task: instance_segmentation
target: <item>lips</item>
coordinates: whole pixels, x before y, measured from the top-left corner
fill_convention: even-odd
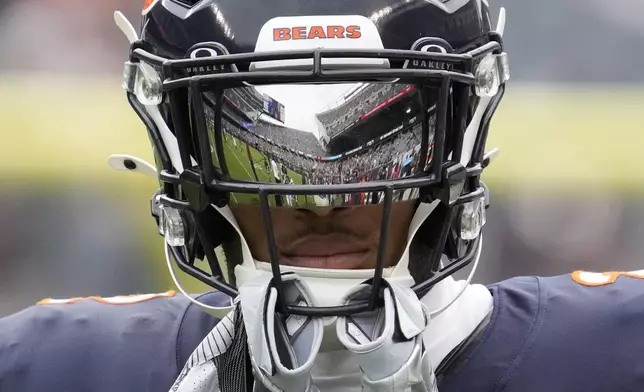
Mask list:
[[[335,269],[357,269],[364,268],[368,263],[368,258],[370,254],[370,250],[368,246],[361,241],[351,237],[337,234],[331,234],[329,235],[311,235],[296,241],[292,244],[281,251],[281,260],[282,264],[301,267]]]

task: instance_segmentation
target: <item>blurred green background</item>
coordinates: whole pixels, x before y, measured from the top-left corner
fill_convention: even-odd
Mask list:
[[[110,153],[128,153],[152,160],[145,129],[128,106],[119,79],[129,46],[113,23],[112,12],[119,8],[133,21],[138,22],[140,5],[125,0],[89,3],[72,0],[6,0],[0,3],[0,252],[0,316],[28,306],[45,297],[101,296],[162,291],[172,287],[162,254],[162,241],[149,214],[149,199],[157,183],[141,176],[111,171],[105,162]],[[559,274],[578,269],[601,270],[631,270],[644,268],[644,135],[644,52],[635,49],[644,41],[644,26],[640,17],[644,12],[644,3],[636,0],[598,1],[515,0],[506,4],[493,3],[494,16],[500,4],[508,7],[507,45],[514,77],[493,123],[488,148],[499,147],[502,152],[483,177],[492,191],[483,258],[476,281],[485,283],[520,274]],[[204,290],[202,286],[184,278],[190,290]]]

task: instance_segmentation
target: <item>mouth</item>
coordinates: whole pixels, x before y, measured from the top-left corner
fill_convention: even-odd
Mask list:
[[[282,264],[292,266],[312,268],[337,269],[361,269],[366,268],[366,259],[369,253],[368,251],[361,251],[363,252],[344,253],[325,256],[284,256],[281,260]]]
[[[369,261],[369,257],[371,253],[370,249],[358,240],[348,240],[346,236],[327,235],[325,236],[309,236],[297,241],[291,246],[281,252],[281,264],[299,267],[333,269],[359,269],[368,268]]]

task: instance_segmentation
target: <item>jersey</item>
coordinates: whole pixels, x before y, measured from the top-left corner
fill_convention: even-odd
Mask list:
[[[480,391],[491,392],[610,392],[644,391],[644,271],[634,273],[612,273],[598,274],[581,272],[550,278],[526,277],[516,278],[490,286],[495,303],[489,324],[479,340],[462,356],[460,363],[448,371],[439,387],[440,392]]]
[[[212,329],[218,320],[199,309],[183,296],[170,292],[162,294],[126,296],[109,298],[77,298],[63,301],[47,300],[13,315],[0,319],[0,391],[20,391],[24,392],[51,391],[79,392],[84,391],[105,392],[112,391],[168,391],[193,350]],[[217,292],[199,296],[199,300],[214,306],[225,306],[226,298]]]
[[[515,278],[489,286],[495,304],[488,323],[475,339],[456,355],[458,359],[440,374],[439,392],[479,391],[484,392],[575,392],[644,391],[644,340],[640,337],[644,328],[644,274],[587,274],[579,273],[549,278],[529,277]],[[110,392],[115,391],[167,391],[196,347],[218,322],[182,297],[167,294],[119,305],[89,299],[35,306],[0,320],[0,390],[40,391],[45,390]],[[228,298],[221,294],[211,293],[200,296],[201,301],[214,306],[224,306]]]

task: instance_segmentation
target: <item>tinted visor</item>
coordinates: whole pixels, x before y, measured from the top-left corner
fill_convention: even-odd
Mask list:
[[[249,86],[225,89],[221,98],[211,91],[203,93],[204,111],[209,137],[212,163],[220,170],[222,178],[242,182],[287,185],[318,185],[361,184],[378,181],[397,180],[420,175],[432,169],[435,128],[437,89],[424,88],[423,100],[418,86],[402,83],[328,83],[324,84],[292,84]],[[384,192],[349,192],[342,194],[288,195],[271,195],[268,202],[272,206],[331,206],[381,204],[384,200]],[[258,195],[232,192],[230,200],[231,204],[258,204]],[[418,188],[398,189],[394,193],[394,202],[418,198]],[[216,137],[219,122],[222,136]]]

